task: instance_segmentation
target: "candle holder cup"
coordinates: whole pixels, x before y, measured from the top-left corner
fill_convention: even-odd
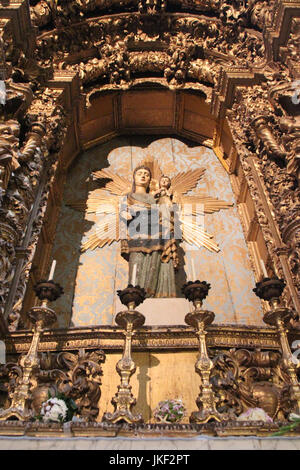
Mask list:
[[[34,290],[39,300],[51,302],[57,300],[64,292],[63,293],[63,288],[57,283],[51,280],[41,280],[34,286]]]
[[[287,336],[288,331],[287,326],[289,322],[294,316],[293,312],[289,309],[281,305],[280,298],[286,285],[284,281],[275,276],[274,278],[265,278],[261,281],[257,283],[253,291],[259,298],[269,302],[270,308],[264,315],[263,319],[265,323],[276,327],[277,329],[280,341],[282,353],[282,366],[286,371],[290,379],[291,398],[294,403],[294,411],[299,414],[300,412],[300,387],[297,376],[297,368],[292,355]]]
[[[46,281],[42,280],[35,285],[34,289],[40,301],[42,302],[40,306],[35,306],[28,311],[27,315],[33,325],[33,335],[30,347],[27,354],[21,358],[20,363],[22,370],[22,375],[13,393],[10,407],[8,409],[0,410],[0,420],[7,420],[13,417],[22,421],[26,421],[33,417],[33,413],[29,408],[29,404],[31,400],[31,396],[32,380],[39,371],[39,366],[38,349],[41,335],[45,327],[51,326],[57,319],[55,312],[47,306],[48,302],[55,300],[64,292],[61,286],[51,281]]]
[[[111,401],[115,408],[113,413],[106,412],[103,417],[103,421],[113,423],[121,422],[134,423],[143,423],[144,421],[141,414],[133,414],[132,407],[137,403],[131,391],[130,379],[136,370],[136,366],[131,356],[132,340],[135,330],[143,325],[145,321],[145,317],[139,312],[135,310],[135,307],[141,304],[144,300],[146,296],[146,291],[142,288],[130,284],[125,289],[117,291],[119,297],[122,303],[127,306],[128,310],[118,313],[115,320],[117,325],[121,326],[124,330],[125,339],[122,357],[116,365],[116,369],[121,379],[121,383],[118,387],[118,391]]]
[[[199,343],[199,353],[195,367],[196,372],[200,375],[202,383],[200,387],[200,392],[196,401],[199,411],[193,412],[190,417],[190,423],[206,423],[210,421],[217,421],[219,422],[230,419],[227,414],[218,412],[216,408],[217,398],[216,398],[209,380],[213,367],[213,363],[208,356],[206,344],[206,333],[205,328],[212,323],[215,317],[213,312],[206,310],[202,310],[202,304],[209,291],[211,285],[206,282],[197,280],[193,282],[191,280],[182,287],[182,291],[186,298],[194,303],[194,311],[189,313],[185,317],[185,322],[189,325],[195,328]]]
[[[127,306],[128,310],[134,310],[139,305],[144,302],[146,295],[146,293],[144,289],[138,286],[134,286],[130,283],[126,288],[122,290],[118,290],[117,293],[120,299],[122,304]]]
[[[286,285],[283,280],[276,277],[272,278],[266,277],[261,280],[261,281],[256,283],[256,287],[253,290],[254,292],[259,298],[270,302],[272,309],[276,309],[280,303],[280,298]]]

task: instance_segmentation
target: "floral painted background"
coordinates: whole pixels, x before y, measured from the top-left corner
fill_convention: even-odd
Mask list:
[[[213,310],[216,315],[215,323],[235,323],[251,325],[262,325],[262,314],[260,302],[252,291],[255,281],[250,266],[247,249],[236,207],[228,175],[212,150],[205,147],[192,145],[173,138],[137,137],[120,137],[100,146],[87,151],[76,159],[69,171],[64,194],[64,203],[61,211],[52,257],[58,261],[54,279],[63,285],[65,293],[54,305],[59,318],[59,327],[73,326],[112,325],[116,302],[116,291],[128,284],[128,264],[120,255],[120,247],[118,243],[82,253],[80,249],[81,245],[93,231],[97,217],[73,209],[68,204],[78,201],[86,201],[89,191],[96,189],[96,185],[88,179],[93,171],[105,168],[130,179],[134,168],[148,155],[152,154],[158,161],[163,173],[172,177],[179,172],[202,167],[206,170],[196,189],[188,194],[200,193],[234,203],[233,207],[205,216],[205,229],[212,235],[222,251],[213,254],[204,248],[196,249],[181,242],[181,253],[186,255],[177,278],[179,296],[180,288],[187,278],[186,273],[191,270],[191,259],[193,259],[197,278],[211,283],[211,289],[205,303],[205,308]],[[166,324],[162,315],[161,324]]]

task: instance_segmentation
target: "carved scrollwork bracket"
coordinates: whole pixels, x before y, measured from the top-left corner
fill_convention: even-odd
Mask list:
[[[33,416],[40,413],[42,403],[49,398],[49,393],[53,396],[57,393],[62,393],[68,398],[72,398],[77,407],[76,414],[85,421],[95,421],[99,412],[99,401],[101,394],[101,377],[103,373],[101,364],[105,361],[105,353],[101,350],[87,351],[81,349],[76,353],[65,352],[53,353],[41,353],[38,358],[39,366],[35,374],[31,378],[27,400],[28,413]],[[19,367],[26,356],[21,355],[17,364],[13,363],[8,363],[0,367],[0,376],[1,390],[3,395],[8,394],[6,400],[8,403],[14,395],[15,389],[22,380],[22,367]]]

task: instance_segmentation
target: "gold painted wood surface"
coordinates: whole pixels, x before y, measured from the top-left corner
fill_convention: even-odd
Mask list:
[[[173,398],[181,398],[187,409],[187,415],[182,422],[189,423],[188,418],[195,407],[195,400],[199,392],[200,378],[194,373],[194,367],[197,351],[180,351],[176,352],[135,352],[132,356],[136,366],[136,373],[131,377],[132,392],[138,401],[132,412],[137,414],[141,413],[146,423],[150,420],[154,421],[153,416],[153,412],[160,401]],[[107,411],[113,411],[113,407],[111,403],[111,399],[115,392],[119,383],[119,377],[115,370],[116,364],[121,357],[121,354],[113,353],[108,353],[103,368],[103,374],[101,390],[102,394],[99,403],[100,408],[99,417],[99,422],[102,418],[103,414]]]

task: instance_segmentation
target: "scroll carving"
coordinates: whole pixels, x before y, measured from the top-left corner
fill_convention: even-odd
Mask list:
[[[164,74],[165,77],[172,87],[172,85],[180,85],[184,83],[186,79],[190,61],[191,62],[194,57],[195,53],[195,45],[190,37],[185,36],[179,34],[176,39],[176,43],[170,44],[168,52],[170,59],[169,66],[165,69]]]
[[[89,421],[96,420],[99,412],[99,401],[101,394],[100,386],[101,384],[102,369],[101,365],[105,360],[104,352],[100,350],[89,352],[80,349],[78,355],[67,353],[60,353],[57,357],[57,363],[66,370],[65,377],[60,377],[56,383],[58,390],[70,397],[74,400],[78,408],[79,415]]]
[[[215,367],[211,381],[219,399],[218,408],[223,411],[230,412],[234,411],[237,416],[249,408],[257,407],[262,408],[274,419],[285,419],[291,408],[291,403],[289,397],[289,387],[286,383],[287,378],[284,374],[280,367],[280,354],[272,351],[265,352],[259,351],[251,351],[244,349],[234,350],[220,352],[215,356],[214,361]]]
[[[74,28],[71,21],[59,35],[56,30],[42,35],[38,40],[37,55],[40,63],[47,67],[50,62],[55,63],[57,68],[78,71],[86,88],[93,81],[101,79],[101,83],[127,86],[133,79],[135,73],[155,72],[166,79],[171,88],[184,85],[188,78],[195,80],[214,83],[217,72],[216,64],[223,62],[248,66],[248,61],[260,62],[263,57],[264,49],[262,37],[251,30],[245,30],[250,12],[249,8],[243,6],[238,8],[235,4],[223,2],[220,11],[213,11],[216,17],[208,21],[193,15],[181,17],[173,16],[165,11],[164,15],[155,15],[158,9],[164,10],[164,2],[139,2],[141,14],[133,13],[115,19],[109,18],[92,19],[76,24]],[[245,39],[250,46],[245,52]],[[214,51],[214,59],[210,62],[211,51]],[[216,5],[210,6],[214,10]]]
[[[300,70],[299,62],[298,58],[300,45],[300,21],[299,17],[294,17],[291,22],[291,30],[290,35],[287,41],[286,45],[280,47],[280,61],[284,64],[288,64],[290,71],[291,76],[297,81],[298,80],[299,82]]]
[[[299,104],[297,100],[297,88],[293,82],[279,81],[272,86],[269,95],[269,99],[275,110],[275,115],[270,113],[266,116],[259,116],[251,122],[257,139],[256,143],[260,145],[262,172],[274,209],[274,214],[280,228],[283,241],[287,245],[288,261],[295,286],[299,286],[299,271],[297,265],[300,256],[299,249],[298,234],[300,223],[299,213],[300,179],[300,135]]]
[[[285,157],[285,150],[282,145],[279,144],[276,139],[269,124],[269,119],[264,116],[259,116],[252,121],[252,125],[255,131],[256,135],[263,143],[267,153],[270,157],[275,159],[284,161]]]
[[[65,396],[73,399],[77,406],[77,413],[79,417],[87,421],[95,421],[99,412],[99,401],[101,394],[101,383],[102,369],[101,365],[105,360],[105,356],[102,350],[97,350],[89,352],[82,349],[76,353],[62,352],[54,354],[46,353],[42,353],[39,360],[40,365],[32,379],[30,387],[29,407],[33,410],[35,415],[39,414],[42,403],[48,399],[49,391],[53,396],[58,392],[63,393]],[[2,401],[5,407],[9,407],[9,402],[19,381],[22,376],[22,369],[20,366],[23,356],[21,355],[17,364],[11,362],[0,367],[0,390],[2,393]]]
[[[126,49],[126,43],[119,41],[113,45],[108,43],[104,44],[101,50],[101,54],[106,58],[107,71],[109,75],[110,83],[118,84],[127,83],[130,79],[130,71],[128,61],[129,57]]]
[[[299,256],[297,242],[293,240],[299,218],[299,191],[296,167],[291,171],[292,165],[297,165],[295,158],[298,146],[296,109],[292,101],[294,90],[291,82],[287,80],[287,70],[282,70],[277,74],[270,70],[266,70],[266,84],[255,86],[243,92],[243,97],[237,89],[233,112],[229,112],[229,121],[239,153],[242,165],[252,197],[255,203],[259,223],[263,231],[266,244],[276,272],[279,276],[285,276],[282,261],[283,250],[288,255],[287,262],[290,266],[291,277],[294,282],[294,288],[298,289],[299,281],[296,275],[295,261]],[[280,233],[281,240],[275,243],[274,232],[265,214],[265,210],[261,202],[261,195],[251,169],[250,160],[253,156],[255,160],[256,170],[267,189],[268,204],[272,205],[272,212],[274,216],[275,230]],[[285,299],[291,308],[295,308],[288,294]]]
[[[8,293],[13,276],[14,269],[15,263],[15,247],[17,236],[17,234],[14,229],[7,224],[3,223],[0,223],[0,313],[3,314],[5,301]]]
[[[288,260],[293,277],[296,286],[300,286],[300,223],[298,219],[298,224],[290,235],[290,239],[286,241],[288,249]],[[300,289],[299,292],[300,294]]]
[[[230,93],[234,94],[232,111],[227,109],[229,122],[242,166],[256,209],[256,217],[262,231],[276,273],[281,277],[285,274],[280,256],[284,250],[295,286],[299,286],[299,182],[300,178],[299,153],[299,113],[292,99],[298,100],[295,85],[299,77],[299,18],[291,20],[290,36],[279,42],[277,58],[267,30],[272,27],[277,39],[280,32],[275,19],[288,2],[208,0],[169,0],[126,0],[121,4],[116,0],[103,0],[56,2],[40,0],[30,3],[31,19],[36,28],[24,33],[24,47],[16,47],[16,29],[9,17],[1,20],[1,52],[5,66],[4,75],[7,88],[7,103],[1,108],[0,141],[0,189],[2,200],[1,214],[6,221],[1,227],[0,301],[2,310],[13,279],[17,255],[22,251],[23,263],[9,318],[11,331],[16,329],[34,251],[43,221],[48,188],[44,190],[40,201],[35,201],[36,191],[44,166],[52,178],[68,127],[73,121],[72,109],[77,106],[63,103],[61,82],[55,90],[53,71],[79,73],[83,101],[97,89],[120,90],[142,83],[151,75],[158,84],[172,88],[189,88],[204,89],[208,103],[213,89],[215,93],[221,85],[217,78],[226,71],[235,75]],[[268,202],[281,238],[280,242],[274,242],[274,229],[265,213],[257,183],[252,172],[251,160],[257,165],[257,171],[267,190]],[[25,247],[23,241],[33,203],[38,205],[38,214]],[[259,71],[260,78],[238,88],[241,74],[251,75],[254,69]]]
[[[281,362],[280,352],[242,349],[216,350],[211,349],[209,353],[214,365],[210,381],[218,401],[217,408],[220,412],[230,413],[233,419],[249,408],[256,407],[262,408],[274,419],[281,420],[286,419],[292,407],[289,390],[290,384]],[[38,415],[42,403],[48,399],[48,391],[53,394],[60,392],[73,399],[78,407],[77,415],[86,421],[96,421],[99,413],[99,402],[101,395],[101,378],[103,374],[102,365],[105,360],[105,353],[101,350],[87,351],[82,349],[77,352],[41,353],[40,358],[40,366],[32,380],[30,391],[30,406]],[[17,363],[10,362],[0,367],[0,387],[2,406],[8,407],[10,399],[18,382],[22,376],[22,370],[20,366],[21,355]]]
[[[139,0],[138,3],[138,8],[140,13],[144,13],[151,15],[157,14],[166,10],[166,1],[164,0]]]
[[[14,296],[13,303],[8,314],[8,327],[9,331],[15,331],[19,328],[21,328],[25,325],[22,324],[21,315],[22,304],[25,294],[31,266],[35,252],[36,245],[40,235],[46,207],[49,188],[46,187],[41,198],[38,202],[39,205],[35,219],[32,225],[32,233],[28,244],[25,249],[20,248],[20,261],[22,265],[19,278]]]
[[[32,234],[27,233],[25,247],[23,243],[31,212],[35,206],[45,206],[46,200],[41,201],[36,199],[37,192],[43,168],[48,167],[51,176],[51,162],[47,157],[50,150],[53,159],[61,147],[65,133],[66,126],[65,113],[61,107],[52,104],[46,108],[37,100],[33,100],[32,86],[34,86],[29,77],[19,69],[14,81],[10,79],[6,81],[6,99],[0,110],[4,122],[0,123],[0,194],[1,204],[0,213],[5,223],[1,227],[1,262],[0,266],[1,288],[0,309],[3,314],[10,289],[13,280],[16,267],[20,262],[20,252],[24,260],[12,305],[8,313],[9,329],[14,331],[19,323],[21,304],[24,294],[34,248],[40,229],[44,211],[37,211],[37,218],[33,221]],[[28,61],[18,58],[18,64],[28,67]],[[16,82],[21,76],[25,80],[24,84]],[[41,115],[41,108],[46,113]],[[48,132],[45,139],[46,127]]]
[[[0,388],[1,406],[4,408],[9,408],[12,397],[15,390],[19,382],[22,377],[22,369],[19,364],[13,362],[9,362],[4,365],[0,365]]]
[[[299,101],[298,96],[300,92],[300,85],[295,82],[280,82],[271,89],[270,94],[270,100],[275,108],[276,114],[280,116],[276,118],[272,116],[259,116],[252,121],[252,125],[255,130],[257,136],[263,143],[267,154],[272,158],[279,159],[286,163],[287,172],[295,176],[298,181],[298,186],[300,179],[300,120],[298,115],[299,105]]]
[[[242,349],[220,350],[211,349],[209,354],[214,364],[210,381],[217,399],[217,408],[219,412],[229,413],[233,420],[249,408],[258,407],[263,408],[272,419],[283,420],[287,418],[293,405],[290,398],[290,382],[281,363],[281,357],[280,352]],[[38,415],[42,403],[48,399],[48,392],[54,394],[60,392],[73,399],[78,407],[77,415],[86,421],[92,422],[97,420],[101,395],[101,378],[103,374],[102,365],[105,360],[105,356],[102,350],[87,351],[80,350],[76,352],[42,353],[40,357],[40,366],[32,380],[30,391],[30,406]],[[0,389],[2,406],[8,407],[10,399],[18,382],[22,376],[22,370],[20,366],[22,355],[17,363],[10,362],[0,367]]]
[[[1,198],[4,195],[7,188],[10,177],[12,171],[20,167],[18,160],[18,143],[19,125],[17,121],[9,120],[4,123],[0,123],[0,184]]]
[[[0,213],[5,219],[6,223],[1,225],[1,263],[0,267],[1,287],[1,297],[0,306],[2,314],[13,276],[16,260],[16,247],[20,244],[25,231],[32,202],[33,202],[42,164],[42,158],[41,151],[37,145],[41,145],[41,139],[44,134],[44,129],[38,124],[33,125],[21,150],[19,148],[19,140],[20,126],[17,120],[9,120],[4,124],[0,125],[2,132],[0,139],[1,162],[4,164],[1,167],[1,197],[2,201]]]
[[[259,1],[255,0],[251,2],[249,2],[251,5],[249,13],[250,13],[251,23],[255,26],[259,27],[262,31],[263,30],[265,26],[270,24],[271,22],[271,8],[269,4],[263,1]]]

